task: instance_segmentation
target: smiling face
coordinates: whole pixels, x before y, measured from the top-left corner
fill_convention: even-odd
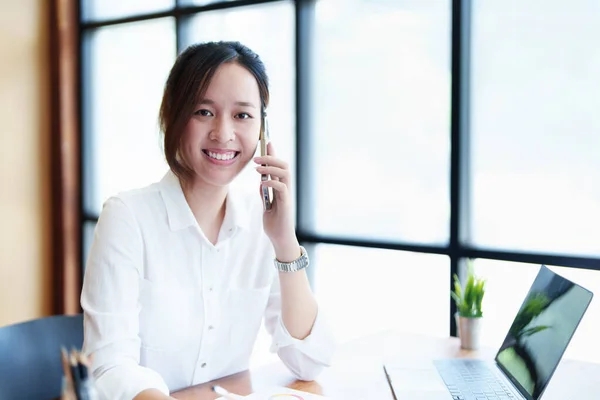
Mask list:
[[[227,186],[242,170],[254,155],[259,138],[261,123],[261,102],[258,83],[253,75],[245,68],[234,62],[229,62],[221,65],[216,71],[204,95],[196,106],[192,116],[185,127],[182,139],[181,155],[188,167],[194,171],[193,181],[194,185]]]

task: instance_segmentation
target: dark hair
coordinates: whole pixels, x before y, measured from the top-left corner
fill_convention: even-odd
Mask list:
[[[244,67],[253,74],[258,84],[261,102],[261,114],[267,108],[269,101],[268,79],[264,65],[257,54],[242,44],[236,41],[219,41],[202,43],[191,45],[178,56],[171,70],[165,85],[159,116],[159,122],[161,130],[164,135],[164,151],[166,160],[173,172],[181,179],[186,180],[192,177],[193,171],[180,156],[181,139],[183,135],[185,127],[194,111],[194,107],[204,95],[218,67],[225,63],[234,62]]]

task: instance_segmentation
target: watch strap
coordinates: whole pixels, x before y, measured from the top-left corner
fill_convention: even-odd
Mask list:
[[[309,266],[309,258],[305,248],[302,246],[300,246],[301,253],[300,257],[295,260],[286,263],[278,261],[275,257],[274,261],[275,267],[281,272],[295,272],[303,269]]]

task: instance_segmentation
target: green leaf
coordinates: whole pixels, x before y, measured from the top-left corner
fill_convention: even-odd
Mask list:
[[[462,300],[455,292],[451,292],[451,295],[454,300],[456,304],[457,308],[460,308],[462,301]]]
[[[462,285],[456,273],[453,275],[454,285],[454,289],[451,293],[451,297],[455,301],[459,315],[466,317],[482,317],[482,302],[485,290],[485,280],[476,278],[471,260],[467,260],[468,273],[466,282]]]
[[[464,303],[467,305],[469,309],[471,309],[475,299],[474,286],[474,277],[473,275],[469,275],[464,291]]]
[[[485,281],[483,280],[479,280],[476,284],[475,289],[476,297],[474,306],[477,316],[481,317],[482,315],[482,302],[484,294],[484,289]]]
[[[454,274],[454,286],[456,295],[461,299],[461,303],[463,298],[462,292],[462,289],[461,284],[457,275],[458,274]]]

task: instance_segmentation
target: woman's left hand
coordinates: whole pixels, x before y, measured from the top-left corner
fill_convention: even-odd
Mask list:
[[[293,213],[291,187],[291,174],[288,163],[276,157],[275,151],[271,142],[267,146],[267,155],[254,158],[255,163],[260,164],[256,169],[259,174],[265,174],[270,175],[271,179],[266,181],[261,181],[262,186],[273,188],[273,200],[271,210],[266,210],[263,214],[263,223],[265,232],[270,239],[276,249],[279,247],[293,246],[297,241],[295,234],[295,226],[293,217]]]

